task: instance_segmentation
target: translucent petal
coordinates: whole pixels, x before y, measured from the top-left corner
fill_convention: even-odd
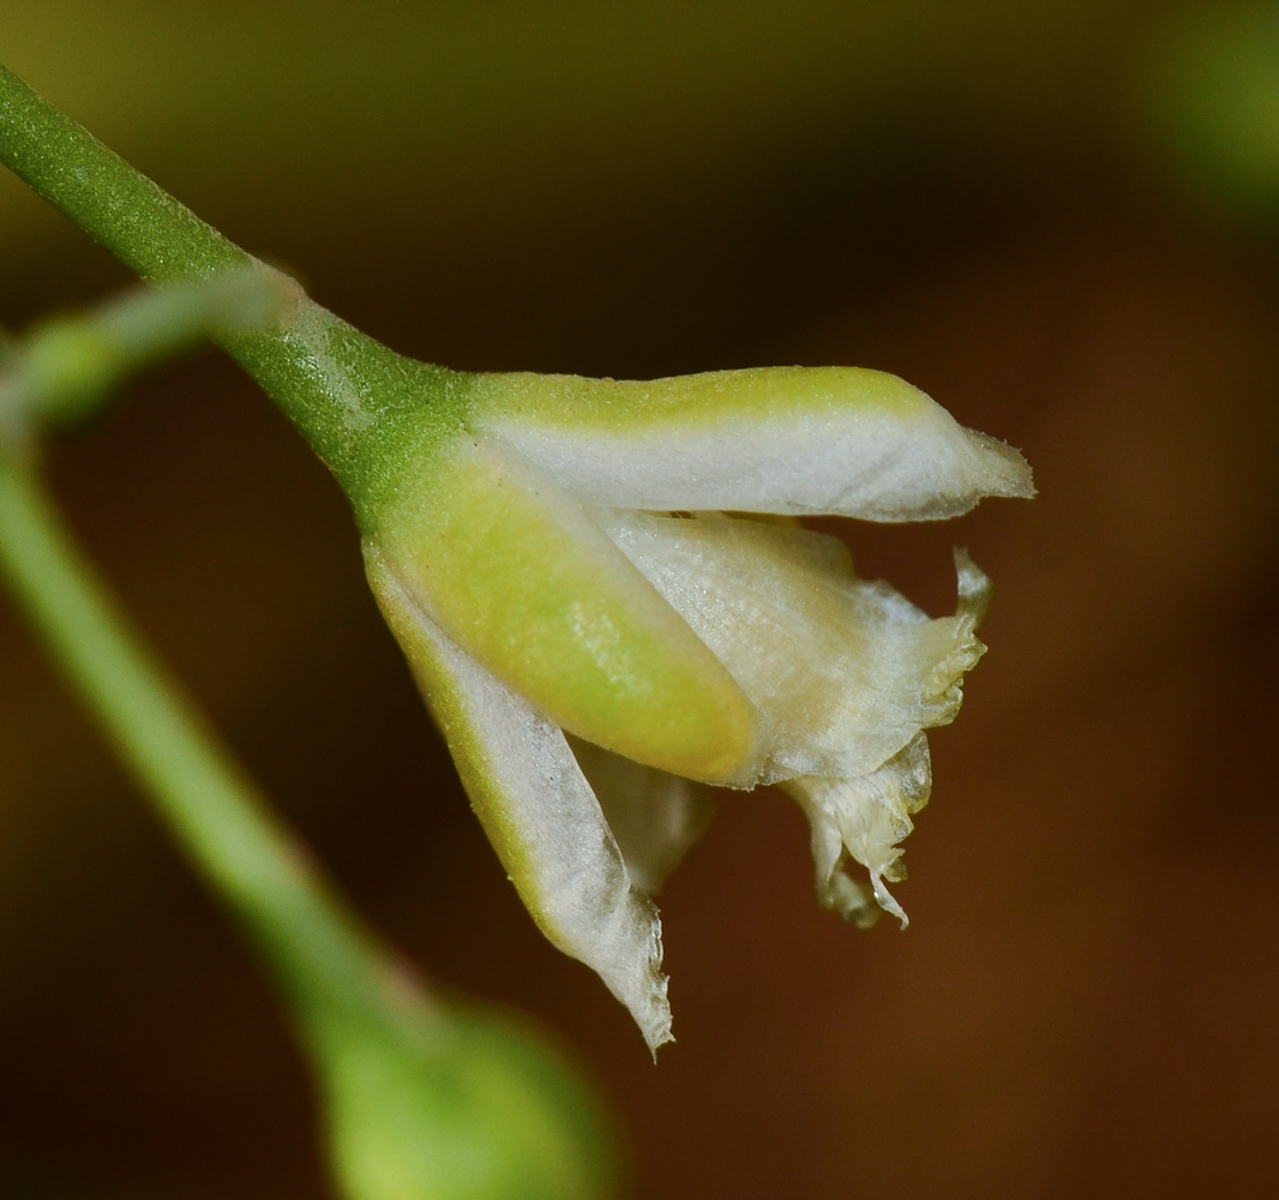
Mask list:
[[[524,904],[548,938],[563,951],[592,967],[633,1015],[651,1049],[671,1039],[666,977],[661,973],[661,926],[655,905],[631,882],[623,856],[595,797],[560,729],[448,639],[409,597],[373,549],[368,556],[369,576],[386,618],[407,653],[416,678],[453,755],[474,808]]]
[[[785,781],[779,785],[799,802],[810,820],[818,899],[825,906],[863,927],[873,924],[879,913],[871,902],[898,917],[904,927],[909,923],[905,913],[883,882],[905,879],[899,844],[914,828],[909,817],[926,805],[931,787],[931,767],[926,737],[920,733],[901,751],[873,773],[845,779],[805,776]],[[868,869],[871,889],[847,876],[844,867],[850,857]]]
[[[522,374],[479,376],[472,396],[476,423],[558,478],[568,489],[597,504],[653,510],[731,510],[793,514],[836,514],[882,521],[941,519],[967,512],[984,496],[1033,496],[1030,469],[1017,451],[988,436],[964,428],[928,396],[895,376],[860,368],[793,368],[724,371],[643,382]]]
[[[593,789],[623,855],[633,885],[650,894],[655,893],[703,833],[711,815],[711,802],[706,789],[690,780],[621,757],[592,744],[570,737],[569,742],[587,779]]]
[[[932,620],[885,583],[858,581],[842,543],[818,533],[711,514],[681,518],[612,510],[598,517],[622,550],[723,663],[759,711],[762,724],[757,758],[731,784],[745,787],[801,775],[853,778],[874,772],[924,729],[952,721],[961,703],[960,679],[985,650],[973,633],[989,592],[985,576],[965,557],[957,556],[961,598],[956,616]]]

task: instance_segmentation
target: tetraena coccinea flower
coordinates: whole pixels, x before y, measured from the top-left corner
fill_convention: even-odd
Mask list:
[[[985,650],[973,633],[988,598],[988,580],[964,554],[956,553],[960,597],[955,615],[932,621],[885,583],[859,580],[842,542],[777,518],[829,513],[880,521],[932,520],[964,513],[983,497],[1033,495],[1029,469],[1015,449],[962,427],[925,395],[892,375],[846,368],[787,368],[713,373],[644,383],[532,375],[474,376],[460,420],[434,443],[416,475],[404,479],[365,543],[369,578],[450,746],[475,809],[524,903],[552,942],[595,969],[634,1016],[651,1048],[671,1037],[658,914],[650,897],[700,830],[704,816],[701,783],[744,789],[776,782],[800,803],[810,820],[819,899],[849,919],[868,925],[882,908],[905,917],[884,883],[901,877],[899,844],[930,791],[926,730],[954,719],[963,675]],[[850,858],[867,868],[867,883],[845,873]]]

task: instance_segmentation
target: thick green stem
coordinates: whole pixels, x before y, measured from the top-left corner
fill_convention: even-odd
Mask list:
[[[31,467],[0,456],[0,565],[25,609],[139,781],[156,800],[162,814],[197,866],[230,902],[264,948],[305,1021],[323,1037],[325,1022],[364,1017],[386,1006],[392,960],[323,885],[287,833],[271,817],[253,787],[119,613],[61,525]]]
[[[454,426],[470,378],[397,355],[305,296],[299,286],[295,300],[275,327],[259,333],[224,335],[222,344],[260,383],[339,478],[366,530],[373,526],[385,500],[419,458],[424,446]],[[256,261],[52,105],[11,72],[0,66],[0,160],[81,228],[144,278],[160,282],[201,276]]]

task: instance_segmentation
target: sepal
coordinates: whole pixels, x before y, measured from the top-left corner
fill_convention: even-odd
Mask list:
[[[922,391],[885,372],[846,367],[726,370],[650,381],[622,381],[524,373],[476,376],[470,396],[474,427],[504,441],[583,498],[601,504],[647,510],[729,510],[799,515],[838,515],[893,522],[950,518],[970,510],[985,496],[1033,496],[1030,468],[1016,450],[989,436],[962,427]]]
[[[448,744],[471,802],[523,903],[545,935],[564,952],[591,967],[632,1014],[651,1050],[671,1039],[666,977],[661,973],[661,927],[656,908],[646,894],[632,885],[624,857],[561,729],[452,642],[413,601],[373,548],[366,557],[370,579],[386,618],[408,656],[414,675]]]
[[[399,586],[450,640],[564,729],[615,752],[678,775],[717,783],[737,776],[754,751],[757,714],[721,662],[633,566],[582,505],[545,473],[493,439],[456,437],[425,465],[421,484],[401,500],[367,541]]]

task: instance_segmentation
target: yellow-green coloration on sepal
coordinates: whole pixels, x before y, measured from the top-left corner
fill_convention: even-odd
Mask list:
[[[593,966],[634,1014],[651,1046],[670,1037],[656,910],[637,881],[660,882],[699,825],[691,792],[671,787],[668,772],[747,787],[766,779],[795,784],[814,821],[822,901],[852,915],[839,867],[849,853],[886,880],[898,869],[888,837],[927,793],[919,730],[953,718],[962,674],[980,652],[965,615],[933,623],[885,586],[862,582],[798,529],[777,540],[707,513],[832,514],[884,521],[949,518],[987,496],[1032,496],[1030,470],[1014,449],[961,426],[924,394],[888,374],[842,367],[761,369],[643,382],[518,375],[463,375],[401,357],[295,291],[271,328],[221,339],[293,420],[344,486],[364,536],[370,578],[453,749],[472,800],[530,911],[556,944]],[[0,156],[35,188],[150,280],[200,278],[253,260],[2,70]],[[621,847],[563,731],[623,756],[598,778],[627,797],[628,847]],[[648,807],[657,815],[650,825],[632,819]]]
[[[481,417],[490,411],[546,425],[641,435],[657,426],[677,422],[688,429],[741,421],[753,423],[777,417],[793,420],[800,413],[847,412],[850,403],[902,419],[920,406],[924,394],[898,377],[870,369],[843,367],[769,367],[714,371],[647,381],[604,379],[526,372],[479,375],[473,401]]]
[[[573,498],[552,479],[492,441],[457,438],[423,469],[418,489],[385,512],[374,540],[382,560],[429,617],[459,646],[562,727],[591,742],[669,772],[709,782],[733,781],[751,756],[754,743],[755,711],[723,665]]]

